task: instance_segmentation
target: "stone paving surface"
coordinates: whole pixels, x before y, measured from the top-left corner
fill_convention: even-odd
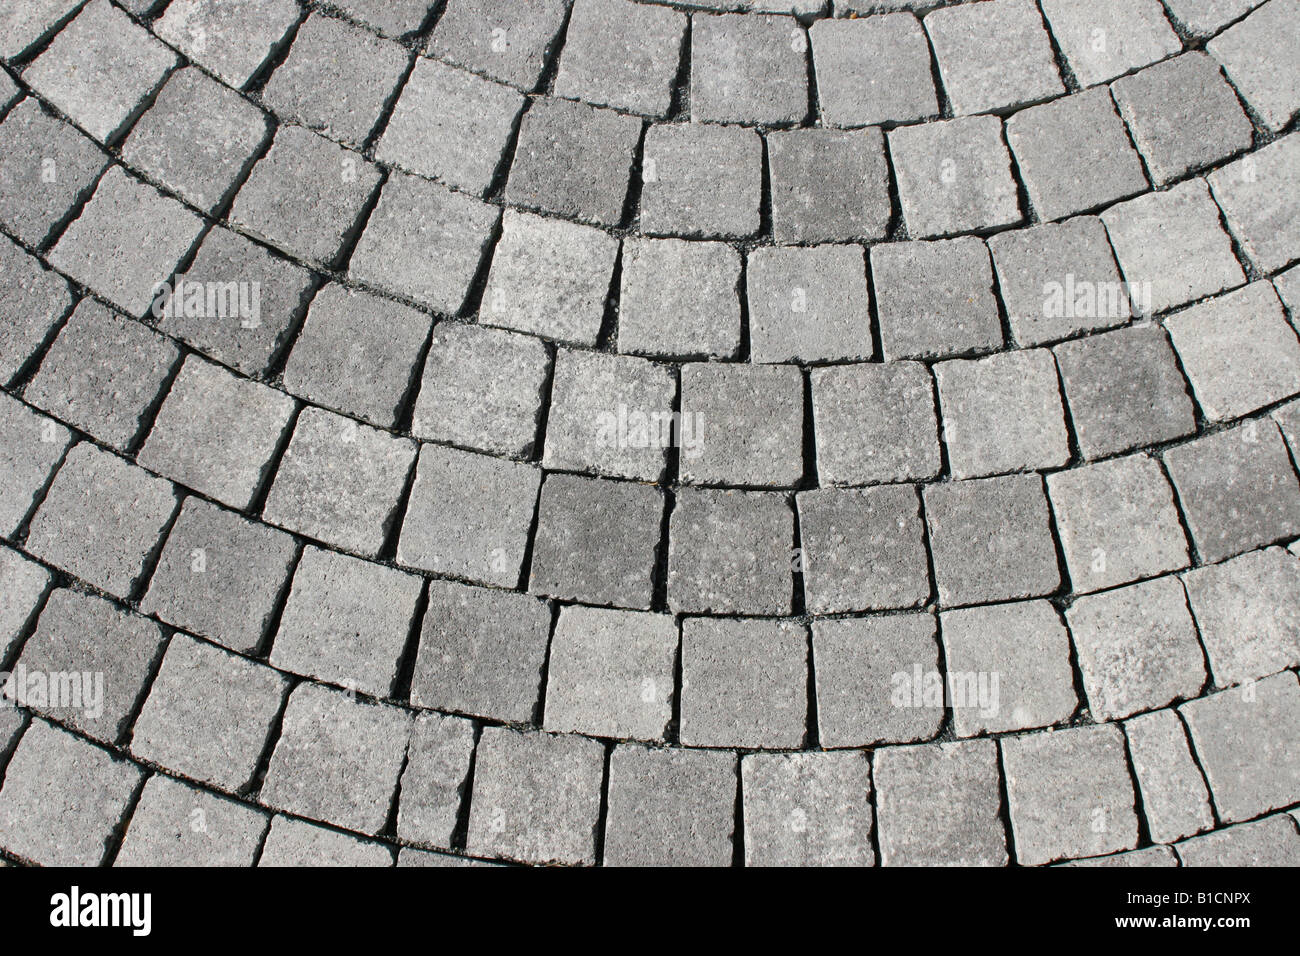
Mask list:
[[[0,864],[446,866],[469,865],[1295,865],[1300,858],[1300,130],[1300,0],[974,0],[970,2],[570,0],[36,0],[0,9],[0,789]]]

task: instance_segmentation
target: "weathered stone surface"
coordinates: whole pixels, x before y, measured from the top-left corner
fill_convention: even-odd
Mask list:
[[[759,230],[762,186],[763,142],[755,132],[735,127],[695,123],[653,125],[646,134],[642,163],[640,229],[647,234],[739,238],[750,236]]]
[[[741,310],[739,296],[741,257],[726,243],[628,237],[623,243],[617,341],[619,351],[665,358],[734,358],[741,341]]]
[[[826,245],[813,247],[759,248],[748,254],[747,279],[752,361],[766,363],[868,360],[875,356],[870,323],[870,299],[862,250],[853,246]]]
[[[1196,837],[1176,844],[1176,851],[1183,866],[1192,867],[1294,867],[1300,864],[1300,836],[1293,821],[1282,813],[1259,820],[1226,828],[1217,832]]]
[[[790,487],[799,483],[804,473],[803,450],[804,386],[801,371],[792,367],[693,362],[681,368],[681,450],[679,454],[679,475],[685,483],[736,486]]]
[[[1124,725],[1134,771],[1141,793],[1144,814],[1152,839],[1159,843],[1169,843],[1213,827],[1213,817],[1204,780],[1192,757],[1183,724],[1173,710],[1160,710],[1133,718]]]
[[[554,39],[565,21],[568,8],[564,0],[448,0],[428,44],[428,54],[529,91],[536,86],[548,58]]]
[[[1300,67],[1297,63],[1294,40],[1300,21],[1300,6],[1292,0],[1282,0],[1263,6],[1209,42],[1206,49],[1219,62],[1240,94],[1270,130],[1276,132],[1287,126],[1300,109]],[[1216,25],[1221,24],[1257,4],[1255,0],[1235,1],[1233,10]]]
[[[413,725],[400,785],[400,801],[397,817],[398,836],[424,846],[450,847],[458,821],[475,743],[475,727],[469,720],[427,713],[417,715]]]
[[[888,168],[885,157],[883,135],[876,129],[854,132],[817,129],[805,129],[770,133],[766,138],[772,195],[773,238],[782,243],[809,243],[854,240],[877,240],[885,238],[892,218]]]
[[[691,116],[692,120],[777,126],[797,124],[808,115],[807,65],[807,35],[800,23],[789,17],[724,15],[693,17],[691,33]]]
[[[389,867],[393,865],[393,851],[389,847],[348,834],[276,814],[272,821],[257,865],[261,867]]]
[[[281,46],[290,29],[299,22],[303,11],[293,0],[177,0],[169,5],[164,15],[153,27],[159,37],[236,89],[243,88]]]
[[[268,824],[266,815],[251,807],[193,787],[167,776],[156,774],[146,782],[113,865],[119,867],[187,867],[202,866],[221,867],[252,866]]]
[[[1071,71],[1083,86],[1094,86],[1180,52],[1182,44],[1167,20],[1159,0],[1136,0],[1123,4],[1097,4],[1082,0],[1045,0],[1041,6],[1054,40],[1063,53]],[[1166,6],[1176,9],[1180,5],[1177,0]]]
[[[870,866],[876,862],[870,838],[874,816],[871,804],[871,768],[863,753],[754,754],[743,757],[741,765],[746,866]]]
[[[1229,165],[1207,175],[1215,200],[1224,211],[1230,229],[1245,253],[1260,272],[1271,273],[1300,258],[1300,136],[1288,135]]]
[[[570,15],[554,89],[556,95],[651,116],[664,116],[670,107],[688,18],[673,10],[621,0],[577,0]]]
[[[71,442],[71,434],[64,426],[36,412],[16,399],[0,394],[0,535],[10,537],[17,531],[45,489]]]
[[[829,19],[817,21],[809,31],[816,70],[817,87],[823,122],[840,127],[855,127],[890,122],[903,123],[931,118],[939,114],[928,42],[918,20],[907,13],[859,19]]]

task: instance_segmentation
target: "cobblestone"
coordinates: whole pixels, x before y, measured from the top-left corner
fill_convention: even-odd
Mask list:
[[[766,137],[771,180],[773,236],[780,243],[811,243],[853,240],[881,240],[887,235],[892,216],[888,167],[884,153],[883,135],[877,130],[854,132],[816,129],[773,132]]]
[[[717,125],[692,123],[653,125],[646,134],[642,170],[640,228],[648,234],[740,238],[752,235],[759,230],[762,186],[763,142],[754,131]]]
[[[575,0],[570,16],[554,89],[557,95],[654,117],[664,116],[670,108],[688,18],[673,10],[621,0]]]
[[[393,852],[390,847],[295,819],[277,815],[272,820],[258,863],[258,867],[389,867],[393,865]]]
[[[20,637],[25,635],[27,627],[44,600],[51,586],[52,576],[45,568],[16,551],[0,545],[0,582],[6,595],[6,602],[0,609],[0,657],[7,659]]]
[[[243,804],[211,794],[166,776],[154,774],[145,784],[114,862],[115,867],[248,867],[254,864],[268,822],[265,814]]]
[[[1056,44],[1060,47],[1072,72],[1082,85],[1091,86],[1106,82],[1180,52],[1181,42],[1167,20],[1159,0],[1137,0],[1124,4],[1095,4],[1082,0],[1044,0],[1042,9]],[[1175,0],[1169,6],[1178,7]]]
[[[1297,63],[1295,37],[1300,20],[1300,6],[1293,0],[1281,0],[1263,6],[1209,42],[1206,49],[1223,67],[1228,77],[1244,99],[1261,118],[1268,129],[1277,132],[1287,126],[1300,110],[1300,67]]]
[[[567,10],[564,0],[448,0],[428,44],[429,54],[529,91],[537,85],[555,38],[565,21]]]
[[[692,17],[690,99],[692,120],[776,126],[800,123],[809,113],[807,82],[807,33],[793,18],[772,16],[699,15]]]
[[[686,447],[680,452],[679,467],[681,479],[685,483],[779,487],[793,487],[804,477],[803,448],[804,382],[796,368],[780,366],[751,366],[716,363],[691,363],[681,368],[681,410],[684,422],[692,422],[694,447]]]
[[[153,27],[159,37],[236,89],[242,89],[280,49],[289,32],[301,19],[301,8],[292,0],[174,0]]]
[[[415,718],[401,780],[397,827],[398,836],[422,845],[446,848],[451,846],[469,773],[475,741],[475,728],[471,721],[424,712]]]
[[[1300,258],[1300,188],[1300,137],[1293,133],[1208,175],[1215,200],[1224,211],[1229,228],[1257,270],[1270,274]]]
[[[919,22],[908,13],[858,19],[830,19],[817,21],[809,31],[816,70],[818,96],[824,123],[841,127],[854,127],[893,122],[903,123],[934,118],[938,113],[929,45]]]
[[[6,237],[0,237],[0,311],[7,319],[0,325],[0,382],[8,382],[43,344],[58,321],[67,313],[73,302],[67,282],[61,277],[48,269]]]
[[[872,866],[875,861],[870,839],[873,813],[869,800],[871,791],[870,765],[863,755],[855,753],[812,753],[804,754],[752,754],[741,759],[746,866]]]
[[[866,282],[864,257],[858,246],[826,245],[806,248],[759,248],[749,254],[746,273],[752,360],[760,363],[870,360],[874,355],[870,317],[870,293]]]
[[[71,433],[60,424],[36,412],[7,395],[0,395],[0,486],[0,536],[11,537],[31,512],[71,443]]]
[[[741,310],[739,298],[741,258],[732,248],[722,242],[691,242],[679,239],[650,239],[628,238],[623,243],[617,341],[619,351],[663,358],[733,358],[741,342]],[[594,341],[599,322],[595,323],[590,338]]]
[[[1279,814],[1260,820],[1226,828],[1216,833],[1206,834],[1179,843],[1175,849],[1184,867],[1293,867],[1300,864],[1300,835],[1297,835],[1295,824],[1284,815]]]
[[[1143,811],[1151,838],[1159,843],[1169,843],[1211,828],[1213,824],[1213,816],[1203,778],[1193,759],[1183,724],[1173,710],[1160,710],[1133,718],[1124,725],[1135,775],[1141,792]]]

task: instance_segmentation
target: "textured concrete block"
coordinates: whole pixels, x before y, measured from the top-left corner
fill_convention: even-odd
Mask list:
[[[771,177],[773,236],[780,243],[810,243],[852,240],[878,240],[886,237],[892,218],[889,177],[882,134],[877,130],[855,132],[815,129],[772,132],[766,138]]]
[[[0,535],[10,537],[17,531],[45,489],[71,442],[71,433],[60,424],[38,413],[6,394],[0,397],[0,458]]]
[[[450,847],[458,821],[475,743],[475,727],[469,720],[429,713],[418,714],[414,722],[401,780],[397,827],[398,836],[423,846]]]
[[[683,448],[679,455],[679,474],[684,483],[736,486],[793,487],[804,475],[803,443],[804,383],[799,369],[782,366],[758,366],[717,363],[691,363],[681,368],[681,410],[684,423],[692,429],[689,443],[683,428]]]
[[[531,90],[536,86],[549,57],[553,42],[566,19],[568,6],[563,0],[448,0],[428,44],[428,54],[526,90]]]
[[[747,275],[752,361],[766,363],[866,360],[874,357],[870,318],[870,294],[866,282],[864,257],[858,246],[826,245],[802,248],[757,248],[748,255]]]
[[[724,15],[693,17],[691,33],[691,74],[690,99],[692,120],[776,126],[800,123],[808,115],[807,34],[797,21],[789,17]]]
[[[653,125],[646,134],[642,163],[642,185],[640,201],[640,229],[647,234],[741,238],[752,235],[759,230],[762,185],[763,143],[755,131],[733,127],[696,123]]]
[[[156,774],[146,782],[132,814],[128,829],[113,863],[115,867],[247,867],[253,865],[268,824],[266,815],[248,806],[193,787],[167,776]]]
[[[1270,130],[1276,132],[1287,126],[1300,110],[1300,66],[1297,62],[1295,37],[1300,26],[1300,5],[1294,0],[1281,0],[1263,6],[1209,42],[1206,49],[1223,67],[1233,85]],[[1244,12],[1240,0],[1231,13]],[[1256,6],[1255,0],[1250,0],[1249,6]]]
[[[670,108],[688,19],[677,11],[620,0],[578,0],[572,8],[554,87],[555,95],[654,117],[665,115]]]
[[[1272,273],[1300,258],[1300,136],[1288,135],[1207,176],[1216,201],[1223,210],[1230,229],[1245,253],[1260,272]]]
[[[1097,4],[1082,0],[1045,0],[1042,8],[1053,37],[1078,81],[1086,87],[1102,83],[1180,52],[1181,42],[1167,20],[1159,0],[1142,0],[1121,4]],[[1177,0],[1167,6],[1178,7]]]
[[[1184,867],[1294,867],[1300,864],[1300,837],[1293,822],[1285,815],[1279,814],[1249,823],[1228,827],[1217,832],[1196,837],[1177,844],[1176,851]]]
[[[934,118],[938,111],[929,44],[918,20],[908,13],[856,19],[819,19],[809,30],[823,123],[840,127],[853,127],[892,122],[903,123]]]
[[[52,583],[52,575],[44,568],[16,551],[0,546],[0,583],[6,595],[6,601],[0,608],[0,657],[8,658],[18,639],[25,635],[28,625],[43,601]]]
[[[387,846],[299,820],[277,815],[272,820],[258,863],[258,867],[391,867],[393,863],[393,850]]]
[[[66,314],[73,302],[67,281],[47,268],[6,237],[0,241],[0,312],[7,318],[0,326],[0,381],[8,382],[43,344],[58,320]]]
[[[164,16],[152,26],[159,37],[236,89],[243,88],[277,52],[292,27],[300,21],[302,10],[293,0],[178,0],[169,4]]]
[[[806,753],[802,754],[751,754],[741,759],[743,801],[745,860],[746,866],[869,866],[875,863],[872,845],[871,767],[862,753]]]
[[[618,351],[668,358],[733,358],[739,349],[741,336],[741,313],[739,297],[741,262],[739,254],[725,243],[628,237],[623,244],[617,337]]]
[[[1141,792],[1144,814],[1152,839],[1159,843],[1169,843],[1213,827],[1214,820],[1204,780],[1192,757],[1183,724],[1173,710],[1160,710],[1133,718],[1124,725],[1134,771]]]

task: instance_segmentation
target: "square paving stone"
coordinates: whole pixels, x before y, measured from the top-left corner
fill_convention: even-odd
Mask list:
[[[64,426],[38,413],[6,394],[0,394],[0,455],[0,536],[10,537],[19,529],[49,481],[71,442],[71,434]]]
[[[871,866],[876,862],[872,843],[871,766],[863,753],[803,753],[799,754],[754,754],[743,757],[741,765],[743,798],[745,865],[751,867],[776,866]]]
[[[762,183],[763,143],[755,131],[733,127],[692,123],[652,125],[646,135],[642,165],[640,228],[645,233],[689,236],[748,237],[759,230]]]
[[[986,112],[1040,101],[1064,92],[1042,16],[1033,0],[991,0],[978,4],[967,4],[933,11],[923,21],[933,47],[944,89],[956,115]]]
[[[531,720],[538,700],[551,625],[551,613],[545,603],[527,595],[431,580],[411,689],[412,705],[470,714],[504,722],[519,723]]]
[[[434,60],[419,57],[387,124],[376,151],[376,159],[433,178],[481,196],[493,184],[524,103],[524,97],[515,90]]]
[[[152,25],[159,37],[236,89],[243,88],[280,49],[289,31],[299,22],[302,15],[300,6],[293,0],[172,0],[163,16]]]
[[[249,520],[192,496],[186,500],[166,542],[140,611],[242,653],[254,653],[260,646],[285,589],[298,550],[292,536]]]
[[[138,322],[127,320],[89,298],[82,300],[45,355],[35,376],[23,391],[25,400],[119,450],[131,446],[178,360],[180,351],[169,341]]]
[[[1053,731],[1003,739],[1001,745],[1017,862],[1034,866],[1058,859],[1101,855],[1137,846],[1138,824],[1134,808],[1134,797],[1122,732],[1112,724]]]
[[[1279,729],[1295,727],[1300,720],[1300,686],[1294,673],[1286,671],[1242,688],[1225,691],[1182,705],[1179,709],[1189,727],[1198,761],[1210,788],[1221,822],[1240,822],[1295,803],[1300,792],[1300,755],[1290,737]]]
[[[1132,76],[1119,79],[1110,88],[1156,185],[1163,184],[1215,163],[1251,146],[1253,138],[1252,126],[1214,60],[1201,51],[1193,51],[1147,68]]]
[[[289,396],[263,385],[239,377],[214,364],[193,356],[188,357],[171,386],[138,459],[141,464],[237,509],[247,508],[263,487],[296,405]]]
[[[92,198],[48,255],[49,264],[109,300],[133,317],[143,316],[156,295],[159,284],[169,280],[178,262],[193,248],[203,227],[200,218],[177,202],[114,166],[101,179]]]
[[[1108,90],[1100,87],[1019,112],[1006,123],[1006,134],[1034,208],[1042,218],[1052,220],[1103,206],[1146,190],[1148,185],[1141,159],[1131,145],[1124,124],[1116,112]]]
[[[32,722],[9,761],[0,795],[0,842],[10,854],[42,866],[98,866],[103,862],[110,842],[143,777],[139,768],[40,720]]]
[[[1282,813],[1260,820],[1226,828],[1181,842],[1177,846],[1178,855],[1183,867],[1294,867],[1300,864],[1300,839],[1293,821]]]
[[[1170,843],[1212,827],[1214,821],[1205,782],[1193,759],[1184,726],[1173,709],[1165,709],[1131,718],[1124,726],[1134,772],[1142,797],[1144,814],[1152,839],[1158,843]]]
[[[105,0],[91,0],[23,73],[23,81],[101,143],[111,143],[128,127],[177,61],[177,55],[130,19],[128,15]]]
[[[1286,446],[1275,424],[1268,420],[1259,423],[1249,422],[1166,451],[1164,459],[1201,561],[1212,563],[1275,541],[1288,541],[1300,535],[1300,484],[1290,463]]]
[[[558,598],[641,609],[650,608],[654,591],[654,571],[658,554],[665,496],[656,488],[637,483],[602,480],[562,474],[550,474],[542,488],[528,590]]]
[[[697,15],[692,18],[690,100],[692,120],[772,126],[800,124],[808,115],[807,36],[799,22],[787,16],[733,15]]]
[[[277,68],[262,91],[263,102],[281,119],[295,122],[349,145],[364,145],[407,70],[409,56],[403,48],[345,21],[313,14],[299,26],[287,57]]]
[[[146,783],[131,816],[129,827],[114,861],[116,867],[248,867],[254,864],[268,822],[265,814],[245,805],[190,786],[167,776],[153,775]]]
[[[792,487],[800,482],[804,473],[803,446],[804,385],[802,373],[795,367],[706,363],[692,363],[682,367],[680,479],[685,483],[736,486]]]
[[[1044,0],[1042,7],[1052,34],[1079,83],[1086,87],[1102,83],[1180,52],[1183,45],[1166,18],[1159,0],[1135,0],[1122,4],[1100,4],[1084,0]]]
[[[0,205],[0,221],[17,237],[30,246],[39,247],[54,233],[70,211],[77,207],[89,193],[108,163],[108,158],[96,144],[73,127],[46,112],[35,98],[27,97],[12,110],[0,125]],[[8,96],[0,94],[0,102]]]
[[[397,786],[412,728],[411,714],[394,706],[364,702],[347,693],[304,682],[292,692],[284,713],[281,731],[258,798],[263,804],[365,833],[377,833],[384,827]]]
[[[778,243],[805,243],[884,239],[892,219],[888,168],[884,153],[884,137],[878,130],[848,131],[806,129],[770,133],[766,138],[770,169],[773,235]]]
[[[1230,23],[1240,19],[1264,0],[1163,0],[1172,20],[1182,26],[1185,31],[1195,36],[1206,36],[1217,33]]]
[[[280,463],[263,512],[266,521],[364,557],[375,557],[387,539],[418,450],[415,442],[364,425],[323,410],[309,407],[299,416],[294,433]]]
[[[414,381],[418,359],[429,336],[432,320],[427,314],[380,297],[331,283],[317,292],[282,374],[284,387],[291,394],[360,418],[383,428],[393,428]]]
[[[29,624],[49,589],[52,581],[52,575],[45,568],[15,551],[0,545],[0,584],[6,597],[5,603],[0,606],[0,658],[7,659],[21,637],[25,635]]]
[[[987,739],[929,745],[885,748],[875,753],[873,771],[876,787],[881,864],[885,866],[1004,866],[1007,862],[1006,834],[1000,815],[1001,802],[997,744]]]
[[[544,724],[547,731],[580,733],[590,736],[653,741],[662,740],[672,715],[672,702],[675,688],[674,671],[678,646],[677,627],[671,615],[571,606],[561,609],[549,653]]]
[[[448,0],[429,41],[427,50],[430,55],[529,91],[536,87],[549,58],[553,43],[567,17],[568,5],[562,0]]]
[[[176,495],[170,483],[84,441],[70,450],[31,523],[26,545],[26,551],[119,598],[129,598],[139,583],[149,560],[176,508]]]
[[[952,606],[1048,595],[1058,590],[1061,580],[1042,480],[1038,475],[1011,475],[1002,477],[928,485],[923,489],[932,560],[941,605]]]
[[[948,684],[948,694],[956,735],[964,737],[1047,726],[1067,722],[1077,709],[1069,635],[1056,610],[1047,601],[1037,600],[945,611],[940,616]]]
[[[1144,445],[1157,444],[1193,433],[1196,429],[1195,413],[1186,382],[1182,376],[1166,334],[1157,325],[1140,325],[1061,344],[1054,351],[1070,412],[1071,423],[1082,456],[1091,460]]]
[[[679,493],[669,522],[668,597],[670,608],[679,613],[789,614],[792,607],[794,549],[794,517],[787,499],[780,494],[682,488]]]
[[[943,361],[934,366],[943,418],[943,439],[954,478],[979,477],[1006,472],[1061,467],[1071,458],[1055,363],[1047,349],[1028,349],[1002,353],[976,360]]]
[[[840,127],[854,127],[885,123],[903,123],[934,118],[938,112],[929,44],[918,20],[907,12],[854,19],[826,19],[815,22],[809,32],[816,72],[817,89],[823,123]]]
[[[49,269],[7,237],[0,237],[0,315],[5,320],[0,323],[0,383],[9,382],[47,339],[58,320],[66,314],[73,302],[67,281]]]
[[[1258,271],[1269,273],[1275,272],[1300,257],[1300,181],[1300,136],[1292,134],[1207,175],[1215,200],[1223,210],[1230,229]]]
[[[806,738],[808,639],[804,626],[785,621],[706,618],[687,618],[682,623],[680,710],[682,744],[689,747],[724,747],[754,749],[800,748]]]
[[[1166,191],[1147,194],[1112,207],[1100,214],[1132,295],[1139,293],[1142,306],[1133,311],[1149,316],[1237,286],[1245,281],[1244,273],[1233,252],[1230,238],[1222,228],[1218,207],[1214,204],[1204,179],[1191,179]]]
[[[941,460],[932,380],[925,366],[916,362],[889,362],[881,364],[859,364],[813,369],[810,376],[815,427],[817,470],[821,483],[833,485],[859,485],[933,478],[940,472]]]
[[[7,4],[0,14],[0,34],[4,39],[0,43],[0,56],[7,60],[14,60],[38,46],[70,20],[80,5],[76,0],[30,0],[23,3]]]
[[[393,867],[393,851],[391,847],[299,820],[276,815],[272,820],[258,860],[258,867]]]
[[[1047,477],[1055,523],[1074,592],[1078,593],[1098,590],[1187,567],[1189,558],[1187,544],[1170,486],[1158,462],[1143,453],[1068,470]]]
[[[450,847],[459,818],[461,802],[464,796],[475,743],[475,726],[468,720],[423,712],[415,718],[400,784],[400,798],[397,820],[397,834],[403,839],[425,846]]]
[[[1290,553],[1277,547],[1248,553],[1218,565],[1194,569],[1182,577],[1216,684],[1222,687],[1254,680],[1300,664],[1300,562]]]
[[[1294,0],[1276,0],[1262,7],[1209,42],[1207,49],[1223,67],[1236,89],[1269,129],[1276,132],[1287,126],[1300,110],[1300,60],[1296,54],[1296,38],[1300,25],[1300,5]]]
[[[399,662],[405,650],[423,585],[420,578],[362,560],[309,546],[298,563],[270,654],[270,662],[276,667],[379,697],[387,697],[398,674]]]
[[[230,222],[257,238],[311,264],[329,269],[339,264],[380,181],[381,173],[360,155],[300,126],[280,126],[270,150],[260,159],[236,197],[229,214]]]
[[[944,699],[939,680],[939,649],[934,616],[926,612],[896,615],[813,621],[812,635],[819,743],[826,748],[870,746],[882,742],[909,742],[934,738],[944,721]],[[925,693],[927,681],[938,691],[927,699]]]
[[[739,296],[741,265],[740,255],[725,243],[628,237],[623,244],[617,339],[619,352],[674,358],[734,357],[739,349],[741,336],[741,310]]]
[[[148,697],[134,727],[131,749],[136,756],[229,792],[237,792],[250,783],[279,713],[288,687],[287,679],[272,669],[178,633],[171,640]]]
[[[759,363],[805,362],[873,359],[869,296],[862,250],[856,246],[830,245],[804,248],[757,248],[748,255],[747,278],[752,360]]]
[[[912,238],[924,238],[995,229],[1022,222],[1017,186],[1011,172],[1011,158],[1003,139],[1001,120],[992,116],[978,116],[923,124],[889,130],[888,141],[904,219]]]
[[[542,211],[570,219],[616,227],[622,221],[633,157],[641,136],[641,121],[636,118],[566,100],[547,98],[536,100],[523,118],[504,198],[511,205]]]
[[[369,26],[384,36],[395,38],[405,37],[418,31],[424,25],[431,7],[435,5],[435,0],[333,0],[332,4],[351,18]]]
[[[900,358],[938,357],[990,351],[1002,347],[1003,336],[989,253],[983,242],[973,236],[934,242],[903,242],[873,246],[871,261],[882,347],[887,363]]]
[[[665,116],[670,107],[682,52],[687,17],[673,10],[620,0],[576,0],[570,15],[554,87],[555,95],[653,117]]]
[[[208,212],[221,205],[249,167],[268,134],[267,116],[233,91],[210,78],[196,68],[188,67],[174,72],[123,144],[122,155],[129,164],[169,187],[201,209]]]
[[[497,243],[479,318],[483,324],[511,328],[563,342],[589,346],[595,345],[602,326],[620,241],[598,229],[507,209],[504,215],[502,235]],[[738,306],[735,325],[737,341],[739,336]]]
[[[478,745],[466,850],[476,855],[502,857],[531,863],[594,864],[604,770],[604,748],[599,742],[581,737],[518,732],[505,728],[485,727]]]

